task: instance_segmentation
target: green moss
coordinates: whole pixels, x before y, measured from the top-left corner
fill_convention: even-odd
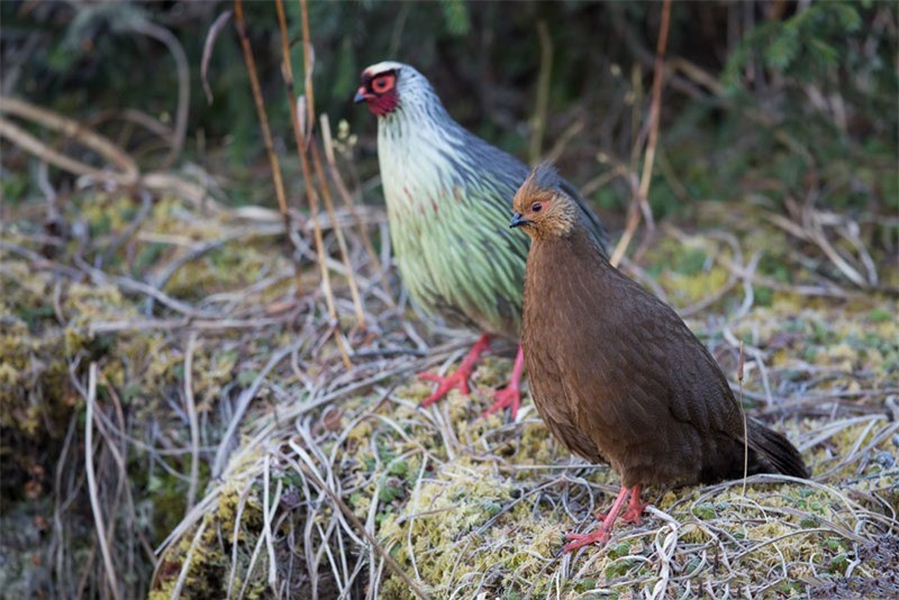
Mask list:
[[[869,312],[867,318],[870,322],[875,323],[884,323],[892,321],[896,318],[896,314],[883,309],[875,308]]]
[[[795,261],[795,242],[777,228],[731,228],[741,246],[743,262],[763,250],[757,273],[774,280],[771,287],[754,285],[755,304],[738,320],[729,318],[746,297],[740,281],[696,321],[728,373],[735,371],[735,352],[715,324],[725,321],[733,335],[761,352],[747,356],[745,388],[756,407],[766,406],[760,359],[775,400],[766,417],[797,402],[829,416],[774,424],[792,439],[817,440],[804,454],[824,487],[758,484],[717,488],[648,489],[646,497],[677,524],[649,515],[643,525],[618,524],[608,548],[594,547],[561,559],[565,533],[592,531],[595,511],[608,507],[619,479],[609,468],[564,468],[571,455],[554,440],[527,397],[517,423],[500,414],[480,419],[493,389],[505,383],[512,363],[498,352],[479,363],[471,399],[454,391],[436,407],[422,411],[414,407],[434,389],[431,383],[395,379],[334,402],[341,414],[332,432],[318,424],[321,414],[309,413],[313,434],[352,510],[390,554],[435,597],[483,593],[490,597],[626,597],[650,592],[660,579],[660,547],[676,537],[667,594],[680,596],[698,590],[756,590],[781,576],[791,582],[825,574],[843,578],[856,559],[856,542],[829,526],[832,522],[869,540],[879,529],[861,510],[880,511],[883,503],[899,504],[892,437],[887,435],[880,390],[893,386],[899,369],[899,333],[893,300],[875,293],[845,301],[803,296],[775,285],[809,282],[809,269]],[[99,404],[107,408],[117,393],[130,423],[154,425],[173,446],[189,447],[181,407],[185,376],[185,335],[144,331],[93,335],[95,322],[146,318],[146,298],[106,284],[55,278],[12,256],[3,256],[0,326],[0,424],[34,446],[58,443],[71,417],[83,418],[81,395],[71,386],[69,359],[80,356],[79,378],[92,360],[101,368]],[[289,462],[296,459],[288,442],[298,443],[295,421],[283,415],[313,398],[306,382],[328,381],[338,372],[318,345],[316,358],[300,358],[300,375],[288,368],[272,373],[242,423],[242,435],[271,424],[270,438],[228,464],[226,482],[212,481],[216,501],[201,521],[206,527],[193,549],[185,597],[224,597],[235,554],[234,583],[251,598],[267,595],[267,550],[250,573],[249,564],[263,527],[260,460],[268,454],[273,485],[284,485],[274,545],[279,566],[302,564],[305,527],[334,531],[338,510]],[[201,333],[193,349],[192,388],[205,435],[213,436],[221,399],[251,385],[273,350],[297,335],[287,327],[252,333]],[[104,265],[114,274],[150,277],[238,226],[222,218],[198,219],[167,197],[154,204],[127,251]],[[706,235],[668,235],[661,229],[643,264],[677,307],[692,304],[721,289],[732,275],[726,263],[739,258],[729,245]],[[238,238],[187,260],[166,283],[165,292],[189,299],[242,290],[288,264],[271,239]],[[140,499],[140,522],[154,546],[184,518],[189,455],[165,455],[167,469],[147,468],[159,462],[131,445],[127,463],[132,493]],[[126,197],[99,197],[76,204],[100,244],[84,258],[94,261],[131,224],[137,205]],[[169,597],[198,528],[196,522],[162,556],[155,597]],[[380,598],[407,598],[410,591],[386,567],[377,581]],[[280,297],[293,283],[287,280],[242,300],[253,307]],[[734,207],[712,203],[697,218],[732,223]],[[3,465],[15,464],[27,452],[4,442]],[[340,550],[350,560],[367,551],[345,537]],[[798,595],[806,589],[791,583],[764,591]],[[840,429],[841,410],[855,410],[860,420]],[[856,567],[876,577],[884,568],[863,562]],[[200,472],[201,496],[210,477],[205,459]],[[309,504],[298,490],[307,489],[321,497]],[[154,318],[175,314],[156,302]],[[72,551],[83,561],[91,554],[86,545]],[[306,521],[307,505],[316,504],[314,524]],[[322,320],[320,305],[308,318]]]

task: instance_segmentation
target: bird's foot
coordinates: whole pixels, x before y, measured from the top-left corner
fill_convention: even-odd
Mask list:
[[[482,413],[481,417],[484,418],[494,413],[506,408],[510,408],[510,415],[512,420],[515,420],[520,404],[521,395],[519,386],[511,384],[507,387],[496,391],[494,395],[494,403]]]
[[[496,412],[506,408],[510,408],[510,415],[512,420],[515,420],[521,402],[520,383],[522,377],[524,366],[524,359],[522,347],[519,345],[514,364],[509,384],[506,388],[496,391],[494,395],[494,402],[487,410],[482,413],[481,417],[484,418]]]
[[[461,368],[448,376],[440,376],[434,373],[423,373],[419,375],[419,379],[438,383],[437,389],[427,398],[421,402],[420,407],[426,407],[435,403],[448,394],[451,389],[458,388],[464,396],[470,393],[468,381],[472,373],[472,369],[465,369]]]
[[[628,505],[624,512],[620,514],[620,519],[625,522],[630,524],[639,525],[643,523],[643,513],[649,504],[645,502],[641,502],[639,498],[640,492],[640,486],[636,485],[633,489]],[[607,520],[609,513],[605,513],[601,512],[596,515],[597,519],[603,522]]]
[[[632,525],[639,525],[643,523],[643,512],[649,504],[649,502],[642,502],[634,496],[623,513],[621,513],[620,519],[626,523],[630,523]],[[609,513],[596,513],[596,518],[603,522],[609,518]]]
[[[622,487],[607,515],[601,515],[602,523],[596,531],[590,534],[568,534],[565,538],[571,541],[563,548],[563,552],[569,552],[594,543],[604,544],[608,542],[615,522],[623,509],[626,502],[631,498],[631,505],[634,505],[634,497],[639,497],[639,485],[629,488]],[[640,504],[638,498],[635,504]]]
[[[445,396],[451,389],[458,388],[464,396],[470,394],[469,380],[473,372],[475,364],[480,356],[489,346],[489,336],[484,334],[468,353],[457,371],[447,376],[441,376],[434,373],[423,373],[418,376],[421,379],[438,383],[437,389],[419,405],[422,407],[426,407],[436,402]]]
[[[639,503],[639,506],[630,505],[619,517],[622,521],[630,524],[639,525],[643,523],[643,512],[648,503]],[[608,513],[602,512],[596,514],[596,518],[604,523],[608,517]]]
[[[603,545],[609,541],[610,537],[611,527],[607,529],[604,525],[599,527],[597,531],[589,534],[583,534],[571,533],[566,535],[566,539],[570,542],[564,546],[563,553],[567,553],[592,544],[597,543]]]
[[[642,524],[643,520],[643,513],[645,509],[649,504],[638,501],[634,502],[633,499],[630,504],[620,518],[625,522],[636,525]]]

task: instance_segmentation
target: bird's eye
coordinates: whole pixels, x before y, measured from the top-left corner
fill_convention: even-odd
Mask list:
[[[543,209],[542,204],[538,202],[532,205],[531,210],[534,212],[539,212]]]
[[[375,78],[372,82],[372,87],[373,91],[380,94],[389,91],[393,86],[393,75],[383,75]]]

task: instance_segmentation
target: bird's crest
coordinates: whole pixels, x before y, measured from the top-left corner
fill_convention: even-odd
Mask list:
[[[538,189],[555,190],[559,189],[560,179],[558,172],[554,165],[549,162],[543,162],[533,169],[528,178]]]
[[[526,198],[543,193],[550,192],[554,193],[560,191],[560,179],[556,168],[549,162],[542,162],[530,172],[517,193],[516,197],[520,196]]]

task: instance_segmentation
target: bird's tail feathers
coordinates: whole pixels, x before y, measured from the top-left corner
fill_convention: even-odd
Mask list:
[[[749,447],[756,452],[762,464],[750,466],[750,472],[758,473],[775,471],[785,475],[802,478],[809,478],[809,472],[799,452],[791,442],[783,435],[771,429],[752,419],[748,420]]]

